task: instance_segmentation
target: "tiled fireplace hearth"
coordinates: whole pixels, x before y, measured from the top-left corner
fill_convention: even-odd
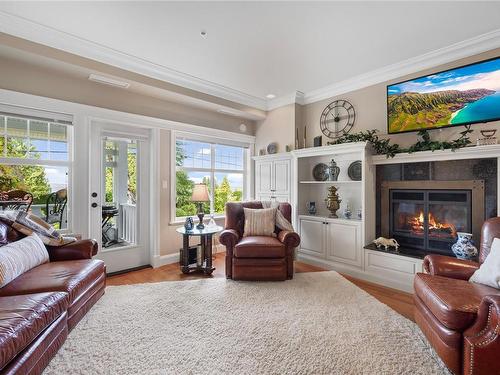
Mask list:
[[[376,188],[377,200],[376,229],[377,235],[396,239],[401,246],[401,253],[420,258],[430,253],[452,255],[451,246],[456,240],[457,232],[471,232],[475,241],[479,243],[481,226],[485,219],[497,215],[497,158],[477,159],[378,165],[376,171]]]

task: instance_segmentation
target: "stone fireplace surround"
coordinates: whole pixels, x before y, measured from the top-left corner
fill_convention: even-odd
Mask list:
[[[479,243],[480,228],[484,220],[491,217],[497,216],[497,183],[498,173],[497,158],[450,160],[376,165],[376,236],[390,237],[389,218],[389,190],[394,189],[410,189],[414,191],[434,190],[451,191],[470,191],[472,207],[471,214],[471,228],[475,242]],[[453,256],[451,249],[447,250],[424,249],[411,246],[407,246],[400,249],[400,254],[421,259],[428,253],[439,253]]]

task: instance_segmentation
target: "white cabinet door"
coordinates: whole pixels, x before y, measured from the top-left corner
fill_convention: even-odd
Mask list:
[[[272,201],[271,194],[269,193],[257,193],[255,197],[257,201]]]
[[[361,231],[360,232],[361,226],[356,223],[350,224],[329,222],[326,226],[327,227],[326,234],[327,239],[326,240],[327,248],[326,255],[327,259],[334,261],[353,265],[357,266],[361,266],[361,237],[360,239]]]
[[[290,179],[291,160],[276,160],[273,164],[274,180],[273,192],[279,195],[288,195],[290,191],[291,177]]]
[[[300,235],[301,239],[300,250],[302,253],[314,256],[320,258],[324,259],[325,255],[325,248],[324,244],[325,234],[325,228],[326,226],[323,222],[319,221],[304,219],[300,219]]]
[[[284,202],[291,203],[289,202],[290,200],[289,195],[283,195],[273,194],[272,196],[272,200],[274,200],[278,202]]]
[[[273,188],[272,178],[273,166],[273,161],[264,161],[262,162],[256,162],[256,194],[263,193],[270,193]]]

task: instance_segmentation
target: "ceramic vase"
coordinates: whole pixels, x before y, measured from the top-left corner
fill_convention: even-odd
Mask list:
[[[336,162],[332,159],[330,163],[329,170],[329,177],[330,181],[337,181],[340,172],[340,168],[338,167]]]
[[[308,202],[307,205],[307,209],[309,214],[314,215],[316,214],[316,206],[315,202]]]
[[[343,213],[345,218],[347,219],[351,219],[352,215],[352,211],[351,211],[349,203],[347,203]]]
[[[473,245],[472,240],[472,233],[457,232],[457,240],[455,244],[453,244],[451,248],[456,257],[460,259],[466,259],[464,260],[472,259],[476,258],[478,254],[477,248]]]

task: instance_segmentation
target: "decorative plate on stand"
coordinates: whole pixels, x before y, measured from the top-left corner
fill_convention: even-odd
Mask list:
[[[351,180],[356,181],[361,181],[362,177],[362,164],[360,160],[358,160],[351,163],[348,168],[348,175]]]
[[[326,181],[329,177],[329,170],[328,165],[327,165],[323,163],[319,163],[314,166],[312,173],[313,177],[316,181]]]
[[[268,154],[276,154],[278,149],[278,147],[277,143],[273,142],[273,143],[268,144],[267,149]]]

